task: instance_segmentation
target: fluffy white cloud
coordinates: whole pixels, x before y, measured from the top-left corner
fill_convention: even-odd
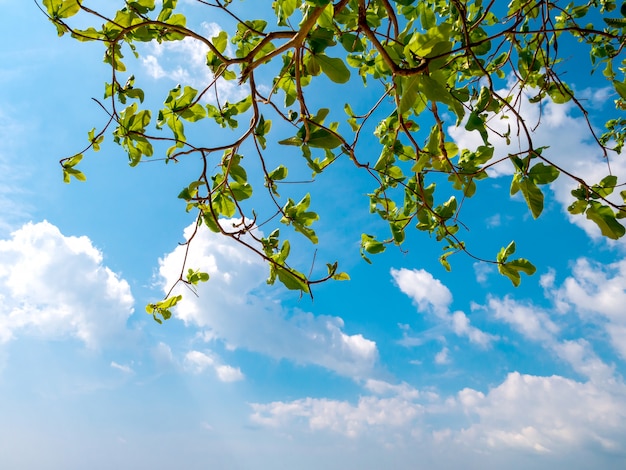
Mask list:
[[[445,316],[452,301],[452,295],[448,288],[435,278],[428,272],[424,270],[409,270],[404,268],[399,270],[392,269],[391,274],[394,280],[401,291],[412,299],[420,311],[426,311],[431,310],[437,314]]]
[[[469,318],[461,311],[450,312],[450,305],[452,301],[452,295],[448,288],[426,271],[421,269],[410,270],[402,268],[398,270],[391,268],[391,274],[396,284],[402,292],[411,298],[420,312],[429,313],[446,323],[457,335],[466,337],[473,343],[486,347],[497,337],[486,333],[477,328],[470,325]],[[408,344],[409,338],[405,336],[403,343]]]
[[[66,237],[53,225],[47,222],[36,223],[29,223],[13,233],[10,239],[0,241],[0,299],[3,305],[0,315],[0,342],[7,341],[20,334],[34,334],[49,338],[71,336],[81,339],[88,347],[98,347],[104,339],[112,339],[119,336],[125,329],[127,318],[132,314],[134,301],[128,283],[102,264],[102,254],[95,248],[87,237]]]
[[[220,359],[214,354],[207,354],[196,350],[192,350],[185,355],[184,362],[185,369],[195,374],[199,374],[210,368],[214,370],[220,381],[227,382],[231,382],[243,380],[244,376],[240,369],[228,365],[220,364]]]
[[[371,393],[360,397],[356,403],[322,398],[307,398],[286,402],[276,402],[265,404],[252,404],[251,420],[259,425],[290,433],[302,430],[337,433],[354,439],[367,435],[377,436],[384,443],[388,437],[404,436],[403,446],[438,446],[446,452],[472,452],[480,454],[516,450],[539,454],[550,453],[557,455],[576,452],[582,447],[598,447],[610,453],[625,453],[626,446],[621,437],[626,431],[626,386],[620,381],[615,380],[599,383],[593,381],[579,382],[559,376],[543,377],[512,372],[507,375],[503,382],[485,393],[468,387],[451,396],[443,397],[433,393],[420,391],[404,383],[395,385],[380,381],[368,381],[364,387]]]
[[[367,376],[377,361],[378,353],[375,343],[359,334],[350,335],[344,332],[344,323],[341,318],[330,316],[317,316],[297,310],[287,311],[278,300],[261,293],[259,287],[264,286],[267,275],[267,268],[259,257],[232,240],[202,228],[192,242],[188,259],[193,263],[190,267],[208,272],[211,279],[198,287],[198,298],[182,290],[185,297],[176,308],[175,315],[186,323],[195,325],[209,331],[208,337],[222,339],[229,347],[240,347],[278,358],[284,358],[298,363],[318,365],[348,376]],[[184,258],[184,247],[180,246],[160,261],[160,273],[167,289],[178,279]],[[185,238],[189,237],[193,230],[193,225],[185,229]]]
[[[216,372],[219,379],[224,382],[230,382],[242,380],[244,379],[244,376],[240,369],[233,367],[229,365],[221,365],[216,367]]]
[[[623,436],[626,431],[626,388],[622,382],[614,382],[607,387],[591,381],[582,383],[558,376],[546,377],[531,376],[514,372],[508,375],[505,381],[485,394],[471,389],[464,389],[458,393],[457,400],[473,424],[461,430],[454,438],[466,445],[484,449],[503,447],[520,448],[542,453],[574,450],[579,446],[599,446],[605,450],[616,452],[626,452]]]
[[[419,391],[405,384],[393,385],[380,382],[366,387],[372,394],[360,397],[356,403],[322,398],[307,398],[291,401],[252,405],[251,421],[261,426],[273,428],[281,432],[293,433],[302,430],[336,433],[355,439],[371,434],[382,442],[407,447],[436,447],[445,452],[485,454],[519,451],[535,454],[572,455],[584,449],[624,455],[626,448],[622,438],[626,430],[626,386],[619,380],[601,384],[590,381],[584,383],[558,376],[544,377],[511,372],[503,382],[485,393],[471,388],[466,388],[447,398]]]
[[[422,415],[423,411],[423,406],[414,400],[419,397],[419,392],[406,387],[401,387],[400,392],[389,397],[383,397],[374,395],[361,397],[355,405],[345,401],[325,399],[308,398],[287,402],[275,402],[267,404],[251,403],[252,411],[251,419],[255,424],[276,428],[284,428],[304,423],[309,429],[318,431],[327,430],[345,435],[353,438],[374,428],[383,429],[404,428]],[[395,386],[384,387],[383,383],[369,383],[370,390],[384,394],[394,390]]]

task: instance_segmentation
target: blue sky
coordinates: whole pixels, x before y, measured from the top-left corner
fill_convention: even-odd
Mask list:
[[[58,160],[85,146],[89,129],[102,125],[106,118],[90,97],[100,97],[108,72],[97,47],[60,38],[32,2],[0,1],[4,11],[0,33],[0,361],[0,463],[6,469],[153,468],[299,469],[390,468],[623,468],[626,461],[626,366],[626,259],[623,241],[607,243],[586,220],[565,215],[571,183],[559,180],[550,188],[543,216],[534,222],[522,200],[509,200],[506,169],[486,182],[464,214],[472,227],[465,240],[486,257],[516,238],[520,255],[531,258],[538,270],[517,289],[493,270],[459,254],[449,274],[437,262],[441,247],[422,233],[410,233],[403,251],[390,249],[367,265],[358,254],[360,232],[385,232],[367,213],[368,180],[324,175],[311,191],[319,206],[320,259],[338,259],[352,280],[316,287],[314,300],[265,284],[268,268],[250,253],[212,233],[200,232],[190,251],[193,266],[210,272],[211,280],[198,288],[198,298],[188,292],[172,320],[158,326],[144,311],[144,304],[159,298],[179,275],[183,242],[193,220],[176,196],[197,170],[192,161],[166,166],[159,161],[130,168],[122,151],[108,140],[99,153],[87,155],[81,167],[89,181],[63,185]],[[547,104],[535,137],[559,163],[597,182],[605,169],[584,122],[572,106]],[[206,75],[197,62],[203,51],[188,42],[168,48],[144,47],[144,61],[133,62],[134,72],[156,104],[178,81],[200,82]],[[574,84],[587,100],[597,126],[616,97],[581,71]],[[450,131],[459,145],[476,147],[479,135]],[[626,176],[624,158],[614,157],[611,170],[622,178]],[[277,147],[276,162],[290,157],[291,148]],[[523,108],[529,120],[538,119],[537,109]],[[224,87],[223,92],[235,98],[241,90]],[[348,163],[338,163],[337,172],[351,170]],[[207,33],[218,27],[204,19]],[[311,252],[298,252],[305,261]]]

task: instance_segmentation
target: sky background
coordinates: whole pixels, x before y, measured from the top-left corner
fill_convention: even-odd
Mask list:
[[[453,257],[450,274],[437,263],[442,248],[422,233],[409,233],[403,251],[391,248],[367,265],[357,252],[361,233],[385,233],[368,213],[369,180],[322,175],[317,186],[301,189],[313,192],[321,217],[315,226],[321,241],[320,259],[338,259],[352,280],[316,286],[313,300],[265,283],[268,268],[251,254],[209,232],[200,232],[191,247],[192,266],[209,271],[212,280],[198,288],[198,298],[187,292],[173,319],[160,326],[143,310],[146,303],[159,299],[181,270],[182,247],[193,220],[176,196],[198,170],[194,161],[165,166],[160,161],[129,168],[124,152],[108,138],[100,153],[87,154],[81,166],[88,182],[63,184],[58,160],[85,147],[89,129],[103,125],[107,118],[90,97],[101,97],[108,70],[99,47],[59,37],[32,1],[0,0],[0,219],[0,465],[5,469],[216,468],[234,469],[455,468],[623,468],[626,463],[626,307],[626,262],[624,241],[608,242],[582,218],[572,219],[565,213],[571,183],[559,180],[549,188],[544,215],[534,221],[522,199],[509,199],[506,170],[483,183],[476,199],[463,210],[471,229],[463,238],[486,258],[516,238],[519,255],[532,259],[538,270],[517,289],[487,266],[460,255]],[[535,138],[556,161],[596,183],[606,169],[580,114],[570,105],[546,104]],[[142,60],[128,62],[145,91],[158,103],[177,82],[202,83],[202,50],[191,42],[164,48],[144,47]],[[614,94],[581,69],[570,79],[589,105],[595,126],[613,106]],[[460,146],[476,147],[479,135],[450,131]],[[218,26],[199,14],[192,21],[210,35]],[[613,173],[626,178],[624,157],[612,158]],[[277,148],[276,162],[289,157],[294,148]],[[587,65],[588,58],[571,49],[572,60]],[[337,163],[337,175],[350,170],[349,163]],[[234,101],[242,89],[224,87]],[[524,115],[536,120],[538,110],[527,107]],[[332,104],[342,97],[328,92]]]

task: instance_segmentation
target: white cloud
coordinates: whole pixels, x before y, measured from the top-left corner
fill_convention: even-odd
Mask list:
[[[192,350],[185,355],[184,362],[184,368],[188,371],[195,374],[200,374],[209,369],[213,369],[215,372],[219,380],[223,382],[231,382],[243,380],[244,376],[240,369],[227,365],[221,364],[219,357],[212,353],[210,355],[196,350]]]
[[[509,298],[499,299],[492,297],[488,300],[487,307],[495,319],[502,320],[527,339],[538,342],[545,348],[550,351],[563,361],[571,366],[573,370],[595,382],[610,381],[614,376],[614,368],[606,364],[596,355],[590,342],[582,337],[576,340],[566,339],[559,339],[560,329],[558,325],[552,321],[548,312],[530,303],[522,303]]]
[[[148,49],[141,59],[143,65],[148,75],[154,79],[168,79],[175,83],[180,83],[184,85],[189,85],[200,91],[210,85],[214,80],[214,76],[206,64],[206,55],[209,49],[204,43],[192,38],[188,37],[180,41],[157,43],[151,43]],[[219,78],[216,85],[222,104],[225,100],[236,101],[243,99],[246,95],[246,89],[242,88],[234,81],[227,81]],[[221,29],[216,23],[208,23],[204,22],[201,26],[202,35],[207,38],[211,38],[217,35]],[[210,101],[215,99],[214,93],[210,93],[202,98]],[[226,53],[233,54],[228,49]]]
[[[465,313],[461,311],[455,311],[451,318],[452,328],[455,333],[460,336],[467,336],[470,342],[484,346],[489,345],[492,340],[497,339],[497,336],[486,333],[470,325],[469,319]]]
[[[223,365],[216,367],[216,372],[220,380],[224,382],[231,382],[243,380],[244,376],[240,369],[227,365]]]
[[[183,290],[179,291],[186,296],[175,309],[175,315],[186,323],[211,331],[211,338],[219,338],[231,347],[240,347],[278,358],[284,358],[298,363],[319,365],[343,375],[360,377],[368,375],[377,362],[378,354],[375,342],[365,338],[360,334],[348,334],[344,332],[344,323],[342,318],[322,315],[318,316],[297,310],[287,311],[275,297],[268,297],[266,284],[267,268],[260,258],[232,240],[202,228],[192,242],[189,255],[189,266],[210,273],[210,280],[198,287],[198,298]],[[164,288],[168,288],[178,279],[184,256],[184,247],[180,246],[160,261],[160,273],[164,281]],[[185,238],[189,237],[193,230],[193,224],[185,230]],[[265,290],[261,294],[261,285]]]
[[[584,258],[576,260],[571,277],[566,278],[560,288],[551,290],[555,303],[563,310],[570,309],[576,311],[585,321],[592,321],[603,326],[609,337],[611,344],[622,358],[626,360],[626,308],[626,259],[606,265],[594,262]]]
[[[397,285],[401,291],[412,299],[420,311],[425,311],[432,310],[435,314],[445,316],[452,301],[452,297],[451,293],[447,287],[425,270],[409,270],[404,268],[399,270],[392,269],[391,274]]]
[[[409,270],[403,268],[399,270],[391,269],[391,274],[396,284],[402,292],[411,298],[420,312],[430,313],[447,324],[459,336],[466,336],[473,343],[486,347],[498,337],[486,333],[470,325],[470,321],[462,311],[450,312],[450,305],[452,301],[452,295],[447,287],[425,270]],[[405,332],[401,341],[408,346],[410,340],[415,339],[407,337]]]
[[[87,237],[66,237],[53,225],[47,222],[29,223],[13,233],[10,239],[0,241],[0,298],[4,307],[0,315],[0,341],[7,341],[21,334],[34,334],[49,338],[72,336],[78,338],[90,347],[99,347],[104,339],[117,339],[125,330],[126,321],[133,311],[133,300],[128,283],[102,264],[102,254],[95,248]]]
[[[588,341],[582,338],[577,340],[566,340],[553,344],[552,348],[559,357],[571,365],[575,371],[597,383],[613,380],[614,374],[614,368],[606,364],[596,355]]]
[[[185,356],[185,368],[192,373],[197,374],[204,372],[207,368],[212,367],[216,364],[213,358],[201,352],[197,351],[189,351]]]
[[[405,382],[397,385],[386,382],[387,381],[373,379],[369,379],[365,382],[364,387],[375,395],[386,395],[397,396],[409,400],[413,400],[419,398],[422,394]],[[433,398],[433,394],[429,394],[429,398]]]
[[[499,227],[502,223],[500,214],[495,214],[492,216],[488,217],[485,221],[485,226],[488,228],[492,228]]]
[[[481,284],[485,284],[488,280],[488,276],[495,271],[494,267],[492,265],[482,262],[474,262],[473,265],[474,270],[477,282]]]
[[[399,396],[384,398],[374,396],[360,397],[356,405],[343,401],[324,399],[307,398],[290,402],[275,402],[267,404],[251,404],[253,411],[251,419],[255,424],[276,428],[283,428],[301,422],[305,422],[309,429],[317,431],[328,430],[354,438],[372,428],[394,428],[403,427],[417,419],[422,413],[423,407],[411,400]]]
[[[510,325],[513,329],[529,339],[539,341],[545,341],[552,340],[559,331],[558,327],[550,318],[548,314],[535,306],[531,304],[525,305],[506,297],[503,299],[492,297],[488,299],[488,307],[496,319],[502,320]]]
[[[148,55],[142,59],[142,62],[147,71],[148,75],[155,79],[159,79],[164,77],[167,75],[165,71],[161,66],[158,61],[157,57],[153,55]]]
[[[626,431],[626,388],[622,382],[614,383],[609,387],[600,386],[593,381],[582,383],[558,376],[540,377],[513,372],[508,375],[505,381],[485,394],[471,389],[465,389],[459,392],[457,398],[464,412],[475,422],[458,433],[457,438],[467,445],[485,449],[503,447],[527,449],[536,452],[561,452],[581,446],[597,446],[610,451],[626,451],[622,437]]]
[[[420,391],[405,383],[395,385],[380,381],[368,381],[364,387],[371,393],[359,398],[355,403],[324,398],[306,398],[285,402],[279,401],[266,404],[253,403],[250,419],[256,424],[289,433],[305,430],[340,434],[355,439],[370,435],[387,444],[393,442],[394,446],[436,448],[446,453],[489,454],[514,450],[538,454],[570,455],[585,447],[595,447],[611,453],[625,453],[626,449],[622,437],[626,431],[626,386],[618,380],[599,383],[592,381],[582,383],[559,376],[544,377],[511,372],[502,382],[485,393],[466,387],[453,395],[444,398],[433,393]]]
[[[436,354],[434,360],[435,364],[442,365],[448,364],[452,361],[451,360],[449,356],[449,349],[445,346],[441,351]]]
[[[127,365],[120,364],[114,361],[113,360],[110,364],[111,367],[120,371],[127,374],[132,374],[135,372],[134,371],[131,366]]]

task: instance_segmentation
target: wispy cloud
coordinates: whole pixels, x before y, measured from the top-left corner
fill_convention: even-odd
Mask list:
[[[27,191],[24,183],[29,175],[29,170],[23,165],[22,160],[16,157],[21,142],[24,142],[26,131],[26,125],[14,119],[7,114],[6,110],[11,108],[4,103],[0,103],[0,204],[2,211],[0,215],[0,232],[8,233],[29,218],[29,215],[34,208],[24,202]]]

